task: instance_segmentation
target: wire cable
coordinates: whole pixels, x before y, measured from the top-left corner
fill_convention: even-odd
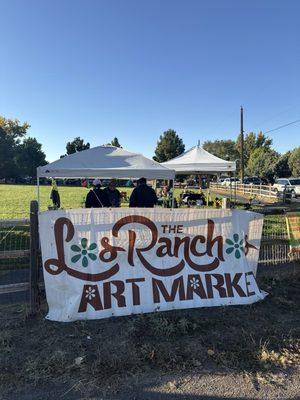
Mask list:
[[[271,132],[278,130],[293,124],[300,122],[300,119],[293,121],[289,123],[282,125],[278,127],[264,132],[265,134]]]

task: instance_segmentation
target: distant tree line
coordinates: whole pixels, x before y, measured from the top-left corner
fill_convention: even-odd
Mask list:
[[[13,179],[30,177],[35,179],[36,175],[36,167],[47,164],[45,154],[42,150],[42,145],[34,138],[27,136],[27,132],[30,126],[27,122],[21,123],[16,119],[7,119],[0,116],[0,179]],[[272,148],[272,139],[268,137],[261,132],[257,133],[251,132],[245,135],[244,146],[245,174],[249,176],[256,176],[269,179],[271,181],[276,177],[300,176],[300,146],[281,155]],[[180,155],[185,151],[185,146],[182,139],[174,129],[168,129],[161,134],[158,140],[153,159],[158,162],[164,162]],[[225,140],[205,141],[201,146],[207,151],[216,156],[225,160],[236,161],[238,174],[240,170],[241,148],[241,138],[239,134],[236,141],[232,140]],[[66,143],[66,149],[61,158],[90,148],[90,143],[78,136]],[[114,137],[111,142],[105,145],[118,147],[122,147],[117,137]]]
[[[294,148],[294,149],[283,154],[276,152],[272,147],[272,139],[268,137],[261,132],[257,134],[251,132],[246,134],[244,140],[244,153],[245,175],[269,179],[271,182],[276,177],[282,178],[280,177],[299,176],[300,174],[300,147]],[[241,156],[241,137],[239,135],[236,141],[232,140],[225,140],[207,141],[203,143],[203,148],[213,154],[221,158],[233,161],[237,160],[237,169],[239,174],[241,166],[240,164]]]
[[[45,154],[42,150],[42,145],[34,138],[26,136],[30,126],[26,121],[22,124],[16,119],[7,119],[1,116],[0,117],[0,179],[11,179],[31,177],[36,177],[36,167],[46,164],[46,158]]]
[[[249,176],[256,176],[262,178],[267,178],[270,182],[276,177],[300,176],[300,146],[281,155],[272,148],[272,139],[268,137],[261,132],[257,133],[251,132],[245,135],[244,142],[244,152],[245,174]],[[185,151],[185,146],[182,140],[177,134],[175,130],[170,129],[162,133],[158,141],[153,159],[159,162],[164,162],[178,156]],[[236,161],[237,169],[237,173],[240,174],[241,146],[241,136],[239,135],[236,141],[232,140],[225,140],[205,141],[201,146],[208,152],[222,159],[232,161]]]

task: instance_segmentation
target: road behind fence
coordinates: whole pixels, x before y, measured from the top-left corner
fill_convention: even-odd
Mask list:
[[[18,215],[21,218],[10,220],[0,220],[0,304],[20,303],[28,313],[34,313],[38,300],[37,296],[42,285],[41,261],[39,255],[37,209],[33,207],[27,215],[22,214]],[[300,262],[300,255],[294,255],[292,260],[289,254],[289,245],[287,227],[284,213],[278,214],[270,214],[270,209],[267,216],[265,215],[259,259],[259,264],[264,268],[268,268],[297,261]],[[36,283],[40,281],[39,287]]]

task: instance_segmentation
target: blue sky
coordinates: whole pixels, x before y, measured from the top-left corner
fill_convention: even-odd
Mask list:
[[[182,138],[187,148],[206,140],[235,138],[239,130],[239,110],[241,103],[245,109],[245,131],[265,131],[300,118],[300,26],[299,22],[300,2],[296,0],[247,1],[137,0],[80,0],[0,0],[1,20],[0,28],[1,46],[0,79],[0,114],[31,123],[29,134],[40,140],[50,162],[64,153],[66,142],[79,135],[94,146],[106,143],[116,135],[124,148],[152,156],[159,136],[165,129],[174,128]],[[278,151],[282,152],[299,145],[300,124],[296,124],[270,134]]]

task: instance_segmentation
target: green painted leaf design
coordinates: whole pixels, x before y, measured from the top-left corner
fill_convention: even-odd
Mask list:
[[[98,258],[97,257],[96,255],[92,253],[88,253],[88,257],[92,260],[94,261]]]
[[[234,242],[230,239],[226,239],[226,243],[229,245],[233,246],[234,244]]]
[[[76,252],[80,252],[81,250],[79,246],[77,245],[72,245],[71,248],[72,251]]]
[[[81,254],[78,254],[76,255],[71,258],[71,262],[75,263],[76,262],[81,258]]]
[[[244,241],[242,238],[239,243],[240,246],[242,246]]]
[[[82,266],[86,268],[88,265],[88,259],[85,255],[82,260]]]
[[[87,245],[87,241],[88,242],[86,238],[82,238],[81,240],[81,244],[84,249],[85,249]]]
[[[234,242],[236,242],[236,244],[239,240],[239,236],[236,232],[233,236]]]
[[[226,251],[227,254],[231,254],[233,252],[234,248],[235,247],[229,247],[231,248],[227,248]]]
[[[96,243],[92,243],[88,248],[88,250],[95,250],[97,248],[97,244]]]
[[[238,260],[241,256],[240,251],[237,249],[235,252],[235,256]]]

